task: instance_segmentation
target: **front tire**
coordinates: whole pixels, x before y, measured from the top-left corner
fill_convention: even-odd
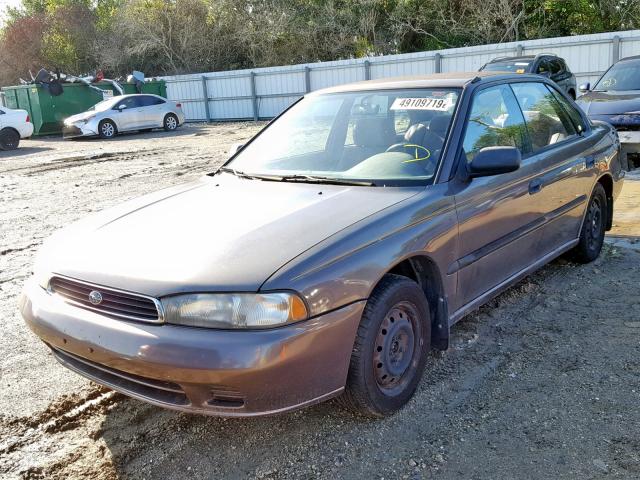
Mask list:
[[[107,119],[100,122],[98,127],[98,131],[100,138],[106,139],[110,139],[116,136],[117,132],[117,128],[113,121]]]
[[[590,199],[582,228],[578,245],[571,252],[571,256],[574,261],[581,263],[589,263],[595,260],[599,255],[603,245],[607,221],[608,210],[606,192],[601,184],[597,183]]]
[[[20,135],[14,130],[8,128],[0,131],[0,150],[8,151],[17,149],[19,145],[20,141]]]
[[[352,353],[345,392],[340,398],[343,405],[359,413],[374,417],[382,417],[394,413],[406,404],[413,395],[418,385],[425,367],[430,348],[431,332],[431,319],[428,303],[423,291],[414,281],[402,276],[388,274],[383,277],[366,304],[356,337]]]
[[[177,129],[179,125],[179,122],[177,116],[171,113],[166,115],[163,122],[163,126],[165,131],[173,131]]]

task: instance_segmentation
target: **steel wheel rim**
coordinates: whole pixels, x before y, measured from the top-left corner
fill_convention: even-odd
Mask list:
[[[175,129],[177,125],[176,119],[173,117],[168,117],[167,120],[167,128],[169,128],[171,130]]]
[[[417,364],[415,354],[419,349],[419,333],[418,316],[416,308],[408,302],[400,302],[392,307],[385,316],[378,330],[374,345],[373,358],[374,375],[377,385],[384,394],[393,395],[403,390],[412,377],[411,372]]]
[[[596,248],[602,231],[602,210],[600,201],[598,198],[594,198],[589,209],[588,228],[587,230],[589,234],[588,243],[588,247],[592,250]]]
[[[109,137],[113,136],[114,132],[114,128],[112,124],[108,123],[106,123],[102,125],[102,132],[104,136]]]

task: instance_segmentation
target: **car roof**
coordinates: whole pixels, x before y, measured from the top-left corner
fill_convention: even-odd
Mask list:
[[[628,61],[635,61],[640,60],[640,55],[635,55],[637,56],[632,56],[623,58],[621,59],[617,62],[616,63]]]
[[[112,98],[117,98],[119,99],[131,97],[144,96],[152,96],[157,97],[158,95],[147,93],[138,93],[134,94],[127,94],[119,95]]]
[[[556,54],[550,53],[540,53],[542,54],[532,55],[534,54],[528,55],[510,56],[498,57],[491,60],[486,63],[491,63],[509,61],[525,61],[523,60],[530,61],[539,58],[551,57],[552,58],[560,58]]]
[[[420,76],[413,76],[393,77],[359,82],[331,87],[313,92],[311,95],[331,93],[410,88],[460,88],[472,82],[483,82],[501,79],[506,81],[515,79],[530,78],[531,80],[540,81],[541,77],[537,75],[517,74],[512,74],[501,72],[495,72],[481,71],[479,72],[464,72],[442,73]]]

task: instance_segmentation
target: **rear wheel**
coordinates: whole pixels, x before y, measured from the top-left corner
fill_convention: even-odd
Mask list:
[[[20,141],[20,136],[17,131],[8,128],[0,131],[0,150],[13,150],[18,148]]]
[[[367,302],[356,337],[352,354],[345,392],[340,398],[342,403],[350,409],[369,416],[380,417],[394,413],[409,401],[418,385],[425,367],[430,347],[431,322],[428,304],[423,291],[416,283],[405,277],[389,274],[384,277],[376,288]]]
[[[607,221],[607,211],[608,213],[606,193],[602,185],[599,182],[595,187],[588,205],[578,244],[571,252],[572,259],[580,263],[588,263],[596,259],[599,255],[603,245]]]
[[[165,116],[163,124],[166,131],[172,131],[176,129],[179,125],[178,119],[176,115],[170,113]]]
[[[114,137],[117,133],[117,129],[114,123],[110,120],[106,119],[107,120],[103,120],[99,123],[98,130],[99,136],[104,139],[109,139]]]

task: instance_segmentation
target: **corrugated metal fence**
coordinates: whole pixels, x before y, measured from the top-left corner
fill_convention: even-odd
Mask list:
[[[614,62],[621,58],[640,54],[640,30],[629,31],[536,40],[375,57],[287,66],[163,77],[167,82],[168,98],[181,102],[188,121],[208,121],[262,119],[272,118],[305,93],[330,86],[370,79],[407,75],[422,75],[440,72],[465,71],[475,71],[492,58],[499,56],[522,54],[554,53],[564,58],[580,83],[593,82]]]

